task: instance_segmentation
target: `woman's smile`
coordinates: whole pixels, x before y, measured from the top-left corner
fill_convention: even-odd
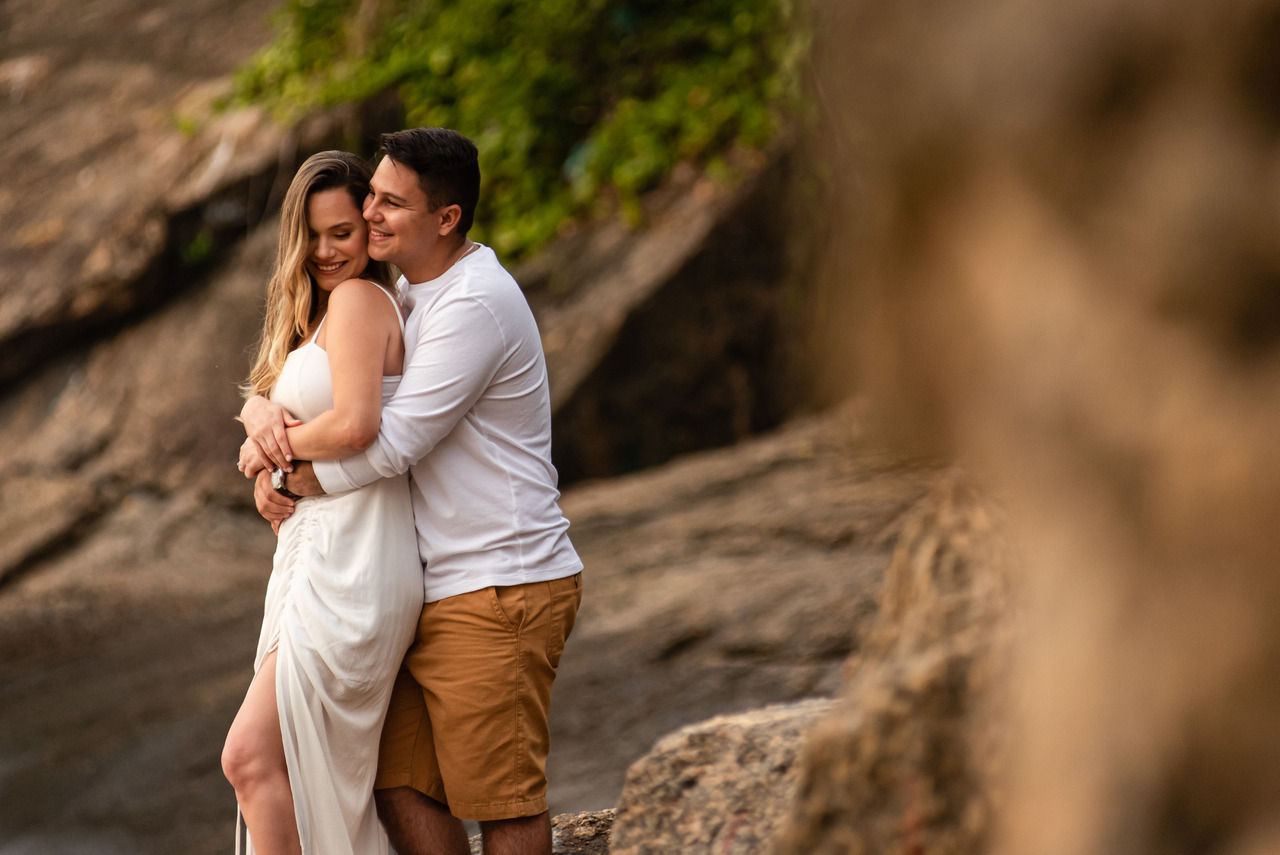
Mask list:
[[[331,290],[343,281],[360,275],[368,263],[368,228],[349,193],[341,189],[331,189],[314,193],[308,201],[307,221],[310,231],[310,246],[306,266],[320,288],[325,291]]]

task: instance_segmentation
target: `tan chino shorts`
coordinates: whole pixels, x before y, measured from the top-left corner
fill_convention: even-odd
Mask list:
[[[458,818],[483,821],[537,815],[547,809],[545,765],[549,746],[548,715],[552,682],[581,600],[581,573],[563,579],[478,590],[425,605],[416,636],[396,681],[381,742],[376,789],[409,786],[442,803]]]

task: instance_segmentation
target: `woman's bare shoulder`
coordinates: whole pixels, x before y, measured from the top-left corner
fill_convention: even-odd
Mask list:
[[[353,278],[346,280],[334,287],[329,300],[330,312],[337,311],[354,314],[363,317],[384,317],[392,320],[399,312],[398,303],[393,292],[388,288],[369,280]]]

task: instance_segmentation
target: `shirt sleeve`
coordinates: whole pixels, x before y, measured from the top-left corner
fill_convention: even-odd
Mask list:
[[[506,349],[500,326],[486,305],[473,298],[463,297],[433,309],[424,320],[396,392],[383,408],[378,436],[368,450],[341,461],[315,461],[313,471],[327,494],[358,488],[376,480],[404,473],[433,449],[480,398],[500,369]]]

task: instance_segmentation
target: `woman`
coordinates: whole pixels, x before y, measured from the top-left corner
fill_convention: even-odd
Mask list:
[[[348,492],[299,500],[293,514],[280,525],[252,684],[229,732],[223,755],[223,769],[234,788],[248,836],[239,852],[274,853],[386,853],[389,847],[371,798],[378,742],[394,677],[414,631],[422,603],[422,578],[406,476]],[[354,155],[332,151],[314,155],[301,166],[284,200],[277,265],[269,284],[265,328],[249,381],[246,411],[267,396],[298,419],[288,421],[287,446],[300,459],[337,459],[359,451],[377,435],[381,407],[397,386],[403,358],[403,320],[388,281],[387,265],[369,260],[361,205],[369,190],[370,168]],[[274,463],[252,437],[242,448],[240,466],[249,476]]]

